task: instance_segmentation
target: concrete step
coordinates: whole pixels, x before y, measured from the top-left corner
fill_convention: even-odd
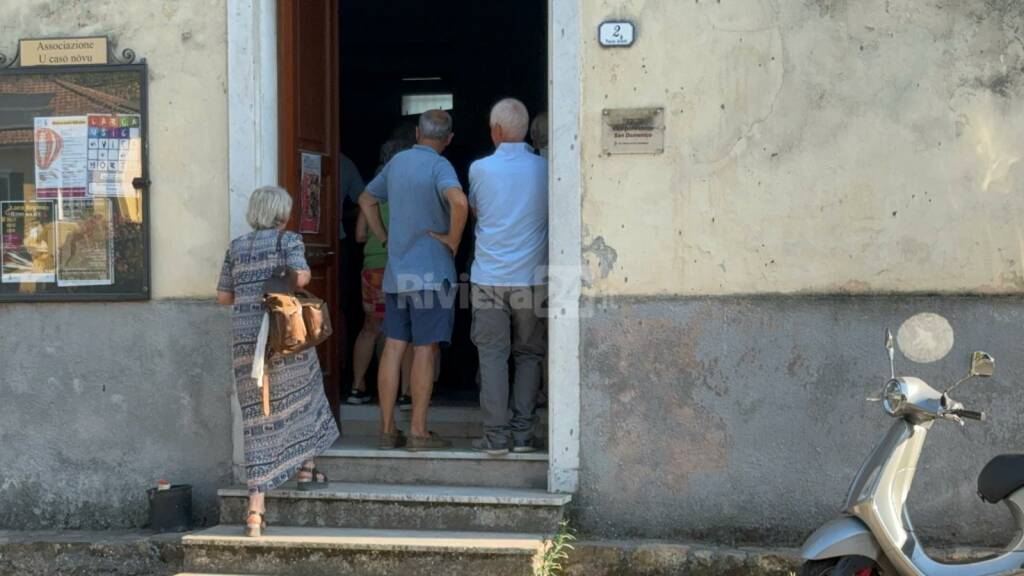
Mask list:
[[[255,575],[352,576],[431,576],[443,574],[449,576],[477,576],[483,574],[518,576],[530,576],[544,546],[542,535],[423,531],[404,531],[322,528],[270,527],[261,538],[245,538],[241,526],[223,525],[184,537],[184,570],[194,573],[223,573]]]
[[[333,483],[324,489],[313,491],[302,491],[292,488],[277,489],[266,496],[267,520],[271,526],[353,528],[384,530],[441,530],[483,532],[556,532],[571,496],[536,490],[442,486]],[[247,513],[247,492],[244,487],[221,489],[221,524],[240,523]]]
[[[345,436],[317,459],[317,466],[325,472],[332,481],[360,483],[421,484],[458,486],[470,483],[481,487],[547,489],[548,457],[546,451],[527,454],[510,454],[500,458],[471,450],[469,439],[453,439],[455,445],[450,450],[423,452],[411,452],[404,450],[377,450],[377,435],[366,437]]]
[[[477,438],[482,435],[481,414],[479,407],[469,406],[436,406],[429,409],[429,428],[441,436],[452,438]],[[379,408],[376,404],[352,405],[342,404],[340,408],[340,417],[343,435],[362,436],[376,435],[379,429]],[[539,438],[547,438],[547,409],[539,409],[536,433]],[[396,422],[399,428],[408,433],[410,422],[411,410],[396,410]]]

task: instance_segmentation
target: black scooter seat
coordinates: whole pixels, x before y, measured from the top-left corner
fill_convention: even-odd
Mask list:
[[[985,466],[978,478],[978,492],[982,499],[990,503],[997,503],[1024,486],[1024,454],[1008,454],[995,457]]]

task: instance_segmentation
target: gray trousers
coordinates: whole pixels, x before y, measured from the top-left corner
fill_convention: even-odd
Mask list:
[[[485,435],[494,446],[507,446],[511,440],[522,443],[532,441],[535,433],[537,396],[541,383],[547,341],[546,324],[543,312],[546,308],[547,286],[517,287],[501,287],[472,284],[473,319],[471,337],[479,352],[481,380],[480,404],[482,409]],[[510,411],[509,361],[510,355],[514,361],[515,372],[511,392],[511,407]]]

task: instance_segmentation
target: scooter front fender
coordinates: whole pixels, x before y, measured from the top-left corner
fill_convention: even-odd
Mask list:
[[[859,519],[849,516],[843,516],[830,521],[819,528],[807,539],[802,548],[801,555],[805,560],[820,560],[845,556],[860,556],[879,561],[881,554],[880,546],[866,525]]]

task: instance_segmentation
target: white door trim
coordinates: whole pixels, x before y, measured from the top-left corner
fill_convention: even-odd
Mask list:
[[[229,219],[230,239],[250,231],[245,217],[249,196],[256,187],[278,183],[278,116],[276,0],[228,0],[227,4],[229,172]],[[236,395],[232,385],[233,447],[233,462],[236,481],[245,482],[242,419]]]
[[[278,116],[276,0],[227,0],[228,18],[229,177],[231,233],[232,238],[250,231],[244,217],[249,196],[256,187],[278,184]]]
[[[549,209],[553,226],[549,226],[551,278],[549,332],[549,463],[548,486],[550,492],[575,493],[577,489],[580,454],[580,363],[581,223],[581,152],[579,142],[581,119],[581,0],[549,0],[549,76],[550,159]],[[232,238],[249,231],[244,218],[249,195],[257,186],[278,183],[278,114],[276,0],[228,0],[228,64],[230,229]],[[241,418],[236,399],[234,411],[234,461],[239,479],[244,479]]]
[[[549,0],[549,98],[550,108],[549,255],[550,271],[549,310],[549,463],[548,486],[550,492],[575,493],[578,488],[580,454],[580,313],[581,275],[581,152],[580,148],[582,51],[580,0]]]

